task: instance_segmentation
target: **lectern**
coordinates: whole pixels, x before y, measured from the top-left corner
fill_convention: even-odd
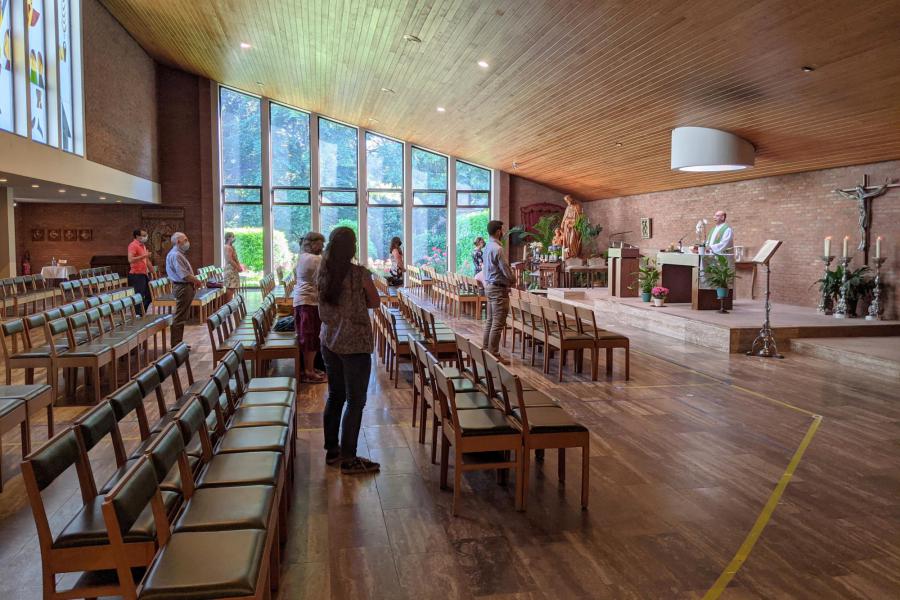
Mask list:
[[[609,276],[609,288],[611,296],[626,297],[635,297],[639,295],[637,283],[637,273],[640,263],[640,248],[617,248],[609,247],[608,252]]]

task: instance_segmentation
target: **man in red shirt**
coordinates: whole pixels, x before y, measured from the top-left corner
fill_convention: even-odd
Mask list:
[[[147,232],[142,229],[135,229],[133,233],[133,240],[128,246],[127,252],[130,269],[128,276],[128,283],[137,293],[141,294],[143,302],[143,310],[145,314],[151,302],[149,283],[149,272],[151,267],[150,258],[150,253],[146,246],[148,238]]]

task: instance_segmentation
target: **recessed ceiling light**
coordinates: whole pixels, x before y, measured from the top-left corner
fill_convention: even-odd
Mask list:
[[[512,167],[514,170],[519,168],[519,163],[513,160]]]
[[[245,42],[241,42],[240,44],[240,48],[243,49],[248,49],[252,48],[251,44]]]
[[[446,112],[446,110],[444,107],[440,106],[437,107],[437,112],[441,112],[442,113]]]
[[[37,184],[32,184],[31,187],[34,188],[38,188],[41,187]]]
[[[65,193],[66,191],[66,190],[61,188],[61,189],[58,190],[59,193]]]
[[[99,196],[100,201],[101,200],[105,200],[107,198],[104,196]]]
[[[815,71],[815,68],[811,66],[803,66],[802,68],[801,66],[801,71],[807,73]]]
[[[257,81],[255,82],[257,86],[262,86],[264,85],[263,82],[259,81]]]
[[[7,179],[5,178],[0,178],[0,183],[6,183],[7,181]]]
[[[121,200],[116,200],[116,203],[120,203],[123,201]]]
[[[411,34],[405,34],[403,37],[404,40],[408,42],[419,43],[423,42],[422,41],[418,36]]]
[[[619,148],[622,147],[622,143],[620,142],[616,142],[615,145],[615,147]]]
[[[379,123],[379,120],[374,118],[369,117],[368,120],[371,123]]]
[[[477,64],[478,64],[479,67],[484,68],[488,68],[490,64],[483,60],[479,60]]]
[[[393,89],[385,87],[381,87],[381,92],[385,93],[389,93],[392,94],[396,92]]]
[[[81,193],[80,196],[82,197],[86,197],[87,195],[87,193]]]

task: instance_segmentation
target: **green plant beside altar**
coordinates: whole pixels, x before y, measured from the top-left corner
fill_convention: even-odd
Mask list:
[[[637,285],[640,290],[642,302],[650,302],[653,289],[658,283],[661,277],[661,273],[653,258],[641,258],[641,262],[637,272],[631,274],[637,277]],[[629,286],[629,289],[634,289],[634,286]]]
[[[532,228],[534,231],[526,230],[523,226],[519,225],[510,229],[508,234],[511,244],[519,244],[529,240],[533,242],[537,242],[541,244],[541,253],[547,253],[553,242],[555,232],[561,221],[561,214],[543,215]]]
[[[709,262],[704,268],[704,275],[707,283],[716,288],[717,298],[726,298],[730,284],[737,278],[736,271],[729,263],[727,257],[720,255],[716,255],[714,260]]]
[[[592,225],[586,215],[582,213],[575,219],[574,228],[581,237],[582,245],[582,254],[589,257],[594,255],[596,240],[603,229],[601,225]]]
[[[856,308],[859,301],[874,291],[875,284],[871,269],[867,266],[862,266],[856,269],[848,271],[846,286],[847,286],[845,302],[849,310],[849,316],[857,316]],[[841,295],[843,283],[843,266],[839,264],[834,270],[826,271],[825,275],[812,285],[818,284],[820,293],[825,300],[825,308],[828,313],[837,303]]]

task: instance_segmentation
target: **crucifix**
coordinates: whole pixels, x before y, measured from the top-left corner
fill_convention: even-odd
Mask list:
[[[868,253],[871,222],[871,202],[874,198],[885,194],[889,188],[900,187],[900,184],[887,180],[880,186],[873,186],[869,184],[869,175],[864,175],[863,184],[847,189],[837,189],[833,191],[857,203],[859,231],[860,239],[858,247],[864,253],[864,264],[868,264]]]

